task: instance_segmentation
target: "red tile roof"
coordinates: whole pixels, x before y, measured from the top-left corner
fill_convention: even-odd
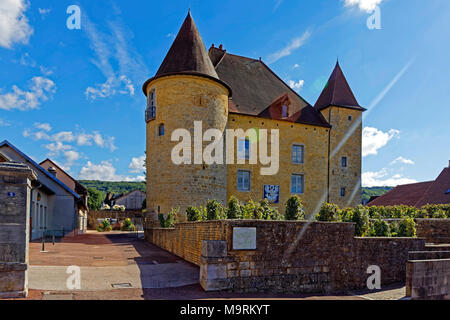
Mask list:
[[[222,84],[229,90],[231,96],[231,90],[227,84],[220,80],[209,57],[200,34],[189,10],[189,12],[179,32],[167,54],[155,76],[144,83],[143,89],[145,96],[147,93],[147,84],[158,78],[166,76],[184,74],[192,74],[209,78]]]
[[[427,204],[450,204],[450,193],[446,193],[450,188],[450,168],[445,168],[435,181],[424,182],[398,186],[385,194],[368,203],[367,206],[384,206],[405,205],[414,206],[419,208]]]
[[[318,99],[315,105],[316,110],[321,110],[333,105],[334,106],[338,106],[350,108],[359,110],[364,111],[365,109],[360,106],[353,93],[348,83],[338,62],[337,63],[326,85]]]

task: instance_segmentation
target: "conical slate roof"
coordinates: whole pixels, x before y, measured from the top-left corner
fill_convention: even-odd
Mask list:
[[[152,80],[165,76],[181,74],[191,74],[206,77],[219,82],[229,89],[231,95],[231,90],[228,85],[227,85],[220,80],[210,59],[202,39],[189,10],[189,12],[179,32],[167,54],[156,74],[153,78],[148,80],[144,85],[143,89],[145,94],[147,85]]]
[[[316,110],[321,110],[330,106],[336,106],[347,107],[364,111],[365,109],[360,106],[353,93],[348,83],[338,62],[337,63],[326,85],[318,99],[315,105]]]

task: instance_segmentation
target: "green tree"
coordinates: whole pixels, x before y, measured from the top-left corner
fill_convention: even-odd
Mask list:
[[[94,188],[89,188],[88,191],[88,206],[90,210],[94,210],[95,211],[100,209],[103,200],[103,196],[101,192]]]
[[[231,196],[228,203],[227,215],[227,219],[241,219],[242,217],[242,215],[241,206],[239,201],[236,197],[232,196]]]
[[[285,219],[288,220],[299,220],[304,219],[305,215],[304,208],[303,204],[300,198],[296,195],[290,197],[286,203],[285,212]]]
[[[207,213],[207,220],[218,220],[223,219],[225,218],[225,214],[224,209],[220,202],[216,200],[212,200],[207,203],[206,209]]]

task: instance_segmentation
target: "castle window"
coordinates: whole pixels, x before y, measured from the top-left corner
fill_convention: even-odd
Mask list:
[[[287,118],[288,116],[288,109],[287,105],[283,105],[282,108],[282,118]]]
[[[294,174],[291,177],[291,193],[294,194],[303,194],[304,192],[304,175]]]
[[[247,160],[250,159],[250,142],[249,138],[244,138],[246,139],[238,139],[238,159],[243,159]]]
[[[252,174],[248,171],[239,170],[237,173],[237,190],[240,191],[250,191],[250,174]]]
[[[346,188],[341,188],[341,197],[345,197],[346,193]]]
[[[348,167],[347,166],[347,157],[342,157],[341,160],[341,166],[344,168]]]
[[[352,116],[350,116],[352,115],[348,116],[348,120],[351,121],[352,121]]]
[[[146,117],[146,121],[148,121],[152,120],[156,118],[156,98],[155,91],[153,90],[149,92],[148,97],[147,104],[147,108],[145,113]]]
[[[292,162],[295,164],[303,164],[304,162],[304,146],[302,145],[293,145],[292,148]]]
[[[160,136],[164,136],[165,134],[165,128],[164,124],[160,124],[159,127],[158,131],[159,135]]]

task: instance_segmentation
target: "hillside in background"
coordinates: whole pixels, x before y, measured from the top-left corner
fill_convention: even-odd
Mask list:
[[[379,196],[383,195],[392,189],[394,188],[390,187],[373,187],[369,188],[367,187],[363,187],[362,190],[362,197],[363,203],[367,202],[372,196]]]
[[[143,182],[114,182],[100,181],[80,180],[79,182],[88,189],[91,188],[97,189],[99,191],[105,196],[108,192],[112,193],[117,194],[127,193],[137,189],[146,192],[146,184]]]
[[[146,184],[142,182],[116,182],[98,181],[80,180],[79,182],[87,188],[94,188],[101,192],[103,197],[109,192],[116,194],[128,193],[129,192],[137,189],[146,192]],[[371,196],[381,196],[393,188],[391,187],[370,187],[372,188],[362,187],[362,197],[363,201],[368,201]]]

